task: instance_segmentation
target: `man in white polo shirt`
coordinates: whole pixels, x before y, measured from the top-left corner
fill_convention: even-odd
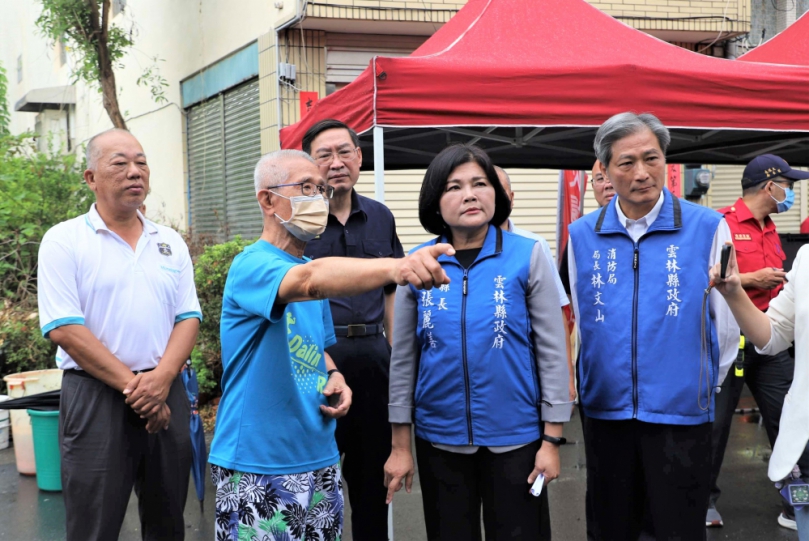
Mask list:
[[[38,290],[40,322],[43,335],[59,345],[56,361],[64,371],[60,412],[60,440],[68,541],[117,540],[133,486],[139,498],[139,510],[144,540],[183,540],[185,528],[183,516],[190,470],[189,404],[178,374],[194,346],[201,316],[188,249],[179,233],[146,220],[138,210],[149,189],[149,168],[142,147],[129,132],[115,129],[98,134],[88,142],[85,180],[97,198],[87,214],[54,226],[44,236],[39,253]]]

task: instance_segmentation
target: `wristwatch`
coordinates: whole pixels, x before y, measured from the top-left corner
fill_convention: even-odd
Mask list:
[[[558,437],[553,437],[546,434],[542,434],[541,439],[548,442],[558,446],[560,446],[566,443],[566,438],[562,437],[556,438]]]
[[[336,368],[327,371],[327,378],[330,378],[331,375],[335,373],[342,373],[337,369]]]

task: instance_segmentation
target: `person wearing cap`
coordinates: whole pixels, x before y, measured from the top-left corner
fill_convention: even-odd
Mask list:
[[[720,210],[730,228],[738,262],[741,284],[753,304],[763,312],[767,310],[770,302],[783,288],[787,278],[782,264],[786,258],[771,214],[787,212],[794,202],[793,183],[797,181],[809,178],[809,173],[793,169],[780,157],[765,153],[753,159],[745,168],[742,178],[742,196],[733,205]],[[706,517],[706,527],[718,527],[724,525],[721,516],[715,507],[721,493],[717,483],[730,430],[731,421],[745,382],[751,391],[760,409],[771,447],[776,440],[784,400],[793,378],[794,362],[787,349],[771,356],[758,353],[753,345],[742,336],[735,368],[729,372],[716,399],[716,416],[711,437],[714,445],[709,508]],[[778,519],[780,525],[795,530],[793,509],[786,504]]]

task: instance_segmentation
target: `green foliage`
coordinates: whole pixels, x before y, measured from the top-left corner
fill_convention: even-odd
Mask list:
[[[43,10],[36,23],[42,35],[56,42],[61,42],[68,49],[75,60],[72,75],[74,83],[80,80],[90,85],[96,85],[101,92],[103,87],[102,78],[104,73],[102,60],[106,59],[113,71],[124,67],[123,59],[134,45],[134,24],[129,30],[110,22],[110,0],[40,0]],[[160,72],[159,65],[163,60],[155,56],[152,61],[137,80],[137,85],[147,87],[156,103],[160,104],[168,102],[164,90],[170,85]],[[107,30],[103,29],[106,22]],[[106,10],[107,17],[103,16]]]
[[[169,103],[165,95],[165,89],[169,87],[169,82],[161,75],[158,62],[164,62],[165,60],[153,56],[151,65],[146,68],[137,80],[137,85],[145,87],[149,89],[154,102],[160,104]]]
[[[195,280],[197,291],[203,314],[197,345],[192,353],[192,363],[197,373],[201,392],[213,397],[222,393],[219,385],[222,375],[222,368],[220,334],[220,318],[225,285],[228,271],[233,260],[249,243],[237,236],[233,241],[206,247],[203,253],[199,255],[195,263]]]
[[[7,309],[0,311],[0,376],[27,371],[54,368],[54,359],[57,347],[50,341],[42,337],[39,326],[38,313],[34,312]],[[0,378],[0,392],[4,388],[4,384]]]
[[[37,256],[40,242],[46,231],[55,224],[87,212],[92,200],[92,192],[85,186],[75,155],[45,154],[37,151],[32,134],[0,138],[0,299],[4,299],[21,308],[36,306],[35,298],[29,298],[35,293]]]
[[[203,356],[199,348],[195,347],[192,351],[191,356],[192,367],[196,373],[200,393],[211,394],[216,390],[216,382],[212,370],[206,366]]]
[[[39,244],[46,231],[55,224],[86,212],[92,200],[92,192],[85,186],[80,172],[81,168],[73,155],[49,155],[38,152],[32,135],[0,137],[0,375],[22,371],[53,367],[55,346],[41,336],[36,310],[36,273]]]
[[[93,2],[97,5],[98,12],[102,12],[105,2],[101,0],[41,0],[43,10],[36,23],[42,33],[55,42],[61,39],[71,51],[76,61],[73,75],[75,80],[81,80],[89,84],[96,84],[100,79],[98,46],[102,36],[101,29],[94,29]],[[110,23],[108,30],[106,43],[111,64],[115,68],[123,67],[121,61],[127,51],[133,44],[132,32]]]
[[[10,121],[10,112],[8,107],[7,94],[8,84],[6,72],[1,62],[0,64],[0,137],[7,135],[9,131]]]

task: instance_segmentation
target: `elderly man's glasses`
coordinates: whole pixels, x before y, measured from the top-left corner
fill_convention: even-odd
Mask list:
[[[342,162],[352,162],[357,158],[358,154],[357,155],[358,148],[351,149],[342,149],[336,152],[330,152],[316,153],[314,158],[316,163],[321,166],[333,163],[335,156]]]
[[[595,184],[601,185],[609,182],[609,180],[604,176],[598,176],[600,177],[595,177],[592,179],[592,183]]]
[[[283,187],[299,186],[303,196],[311,196],[317,194],[322,196],[327,199],[331,199],[334,192],[334,187],[327,185],[321,185],[308,182],[300,182],[298,183],[282,184],[270,187],[269,189]]]

